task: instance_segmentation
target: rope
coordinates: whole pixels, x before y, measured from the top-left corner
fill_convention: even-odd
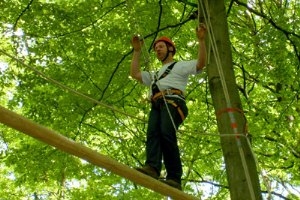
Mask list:
[[[208,8],[208,2],[209,1],[205,0],[205,5],[203,5],[201,0],[198,0],[198,5],[201,9],[204,15],[205,21],[207,25],[208,23],[209,37],[210,43],[211,43],[215,58],[217,67],[220,77],[221,83],[223,90],[227,106],[227,108],[232,108],[232,107],[227,86],[225,81],[225,77],[223,71],[221,61],[219,54],[218,49],[214,35],[211,22],[210,20],[209,11],[206,16],[204,7]],[[255,195],[253,187],[245,157],[245,154],[241,144],[240,138],[236,137],[237,144],[243,167],[248,187],[251,197],[251,199],[255,200]],[[233,112],[228,112],[229,118],[231,122],[231,125],[235,135],[239,134],[238,132],[237,123],[234,115]]]
[[[49,77],[47,75],[33,67],[25,63],[21,60],[5,52],[4,50],[0,49],[0,52],[24,66],[33,71],[46,80],[54,84],[67,91],[85,99],[98,105],[102,106],[111,110],[115,112],[119,113],[123,115],[128,116],[141,121],[146,121],[142,119],[141,119],[134,115],[131,115],[125,112],[119,110],[113,107],[92,98],[77,91],[76,90],[61,83],[56,80]]]
[[[176,133],[178,130],[176,126],[172,115],[169,108],[168,103],[164,94],[162,94],[162,95],[164,102],[165,105],[167,109],[168,114],[171,120],[173,127]],[[161,84],[159,83],[158,83],[159,85]]]
[[[83,94],[51,78],[47,76],[42,72],[31,66],[18,59],[11,55],[0,49],[0,52],[12,59],[31,70],[32,70],[46,80],[60,87],[61,88],[66,90],[72,94],[78,95],[80,97],[90,101],[97,104],[98,105],[102,106],[111,110],[119,113],[125,116],[127,116],[141,121],[146,122],[146,121],[131,114],[126,113],[115,108],[111,106],[105,104],[101,102]],[[225,137],[232,136],[232,134],[224,134],[220,135],[218,134],[200,133],[199,135],[203,136],[207,135],[208,136],[212,136]],[[182,133],[186,132],[187,131],[180,130],[178,131]],[[243,134],[239,134],[237,135],[245,137],[245,135]]]

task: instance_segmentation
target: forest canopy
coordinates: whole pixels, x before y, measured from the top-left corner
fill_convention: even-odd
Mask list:
[[[197,1],[193,0],[126,1],[82,0],[1,0],[0,5],[0,105],[53,130],[75,141],[129,166],[135,167],[143,164],[145,157],[144,147],[149,107],[148,96],[148,88],[141,85],[129,77],[130,62],[132,57],[131,37],[137,33],[145,40],[145,48],[143,52],[142,69],[149,70],[157,70],[161,65],[156,59],[151,47],[156,38],[163,35],[170,36],[177,45],[176,60],[189,60],[197,58],[197,41],[195,30],[199,20],[194,16],[198,11]],[[278,0],[262,1],[231,0],[225,1],[235,77],[251,137],[251,146],[255,156],[264,199],[297,199],[300,195],[300,102],[299,96],[300,42],[300,2],[296,0]],[[125,179],[38,141],[0,123],[0,196],[7,199],[136,199],[142,196],[146,199],[164,199],[161,195],[133,183]],[[178,134],[184,172],[182,181],[185,192],[203,199],[229,199],[229,193],[215,112],[208,84],[206,71],[190,78],[186,96],[189,114]]]

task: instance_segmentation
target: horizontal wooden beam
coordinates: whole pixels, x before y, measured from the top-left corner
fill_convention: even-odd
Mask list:
[[[174,199],[185,200],[192,200],[199,199],[167,185],[161,182],[143,174],[134,169],[133,169],[128,166],[118,162],[110,157],[103,155],[64,136],[56,132],[34,122],[24,117],[1,106],[0,107],[0,122],[12,128],[28,135],[43,142],[67,153],[75,156],[85,160],[94,165],[98,166],[127,179],[135,183],[143,186],[163,195],[170,197]]]

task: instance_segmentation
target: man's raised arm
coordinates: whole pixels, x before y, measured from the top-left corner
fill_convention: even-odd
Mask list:
[[[141,48],[143,44],[143,40],[140,40],[138,36],[134,36],[131,41],[131,44],[133,48],[133,55],[131,63],[130,76],[135,79],[139,81],[140,82],[142,82],[142,77],[140,67],[140,59],[142,51]]]
[[[206,26],[202,23],[197,27],[196,32],[197,36],[199,45],[198,50],[198,56],[197,67],[197,71],[201,70],[205,67],[207,54],[206,53],[205,34],[206,36]]]

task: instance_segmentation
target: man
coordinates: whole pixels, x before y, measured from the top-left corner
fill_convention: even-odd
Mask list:
[[[182,167],[179,150],[177,142],[176,132],[179,126],[187,115],[188,111],[185,102],[184,96],[189,75],[200,73],[204,67],[206,62],[206,51],[205,42],[206,28],[204,24],[200,24],[196,31],[199,45],[198,56],[197,60],[174,62],[174,57],[176,50],[175,44],[168,38],[163,36],[155,41],[153,46],[157,59],[160,60],[163,66],[158,73],[153,73],[140,70],[140,65],[139,61],[141,56],[141,49],[144,42],[136,36],[133,37],[131,43],[134,50],[131,65],[130,76],[147,86],[151,86],[151,110],[149,116],[146,145],[146,159],[145,166],[135,169],[158,180],[162,167],[162,159],[167,172],[165,183],[171,186],[181,190],[181,185]]]

